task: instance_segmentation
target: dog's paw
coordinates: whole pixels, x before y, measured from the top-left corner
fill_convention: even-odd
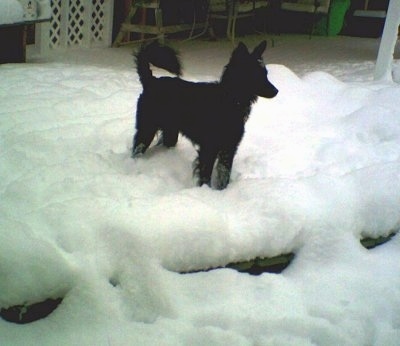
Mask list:
[[[223,190],[227,187],[229,183],[229,179],[225,180],[227,181],[217,181],[215,185],[215,189],[218,190]]]
[[[143,155],[146,149],[146,146],[144,144],[140,144],[135,146],[134,147],[132,150],[131,158],[137,158]]]
[[[131,159],[137,159],[141,157],[142,155],[143,157],[143,153],[132,153],[131,155]]]
[[[211,179],[208,179],[200,176],[199,172],[194,171],[193,178],[195,182],[195,185],[199,187],[206,185],[211,188]]]
[[[229,183],[230,180],[231,170],[224,165],[219,162],[217,165],[217,174],[215,184],[215,188],[218,190],[222,190],[226,188]]]

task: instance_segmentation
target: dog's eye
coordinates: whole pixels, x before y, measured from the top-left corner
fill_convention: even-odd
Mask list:
[[[260,66],[264,67],[265,65],[263,59],[258,59],[257,62],[258,62]]]

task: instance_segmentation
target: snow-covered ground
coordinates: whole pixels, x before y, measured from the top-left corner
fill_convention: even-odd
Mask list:
[[[30,1],[8,0],[1,0],[0,5],[0,25],[9,24],[20,23],[25,21],[29,21],[41,19],[47,19],[51,17],[51,9],[49,0],[36,0]]]
[[[360,238],[384,236],[400,228],[400,85],[395,82],[373,82],[372,78],[379,40],[373,39],[302,37],[275,36],[275,48],[269,47],[265,55],[270,79],[281,92],[272,100],[258,99],[247,125],[246,132],[234,162],[231,184],[223,192],[194,186],[190,164],[196,155],[192,145],[182,137],[175,149],[152,148],[142,159],[130,159],[136,101],[141,88],[134,70],[131,48],[80,50],[74,49],[39,58],[30,53],[28,64],[0,65],[0,308],[39,302],[49,298],[64,297],[58,308],[46,318],[26,325],[13,324],[0,319],[0,345],[383,345],[400,345],[400,235],[372,250],[365,249],[359,242]],[[232,48],[228,41],[174,43],[181,51],[187,80],[217,80]],[[295,259],[283,273],[251,276],[228,268],[184,275],[177,272],[204,269],[260,257],[269,257],[289,252],[295,253]],[[245,40],[252,48],[262,37],[254,35]]]
[[[24,11],[23,7],[19,1],[17,0],[3,0],[0,4],[0,25],[7,24],[11,24],[23,21]]]

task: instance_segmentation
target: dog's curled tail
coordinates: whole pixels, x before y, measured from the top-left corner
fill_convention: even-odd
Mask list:
[[[181,74],[181,65],[178,54],[173,48],[161,44],[157,41],[152,42],[152,43],[142,46],[135,56],[136,68],[141,82],[144,87],[152,78],[153,76],[150,68],[150,64],[160,68],[164,69],[169,72],[178,76],[182,75]]]

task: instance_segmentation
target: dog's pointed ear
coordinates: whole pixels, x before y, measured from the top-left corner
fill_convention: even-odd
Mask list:
[[[243,54],[248,55],[249,53],[248,49],[244,43],[243,42],[239,42],[238,46],[235,49],[233,53],[233,55],[238,56],[242,56]]]
[[[267,46],[267,44],[266,40],[264,40],[253,50],[252,55],[258,58],[261,58]]]
[[[248,51],[247,47],[246,46],[243,42],[239,42],[238,46],[237,47],[238,50],[247,51]]]

